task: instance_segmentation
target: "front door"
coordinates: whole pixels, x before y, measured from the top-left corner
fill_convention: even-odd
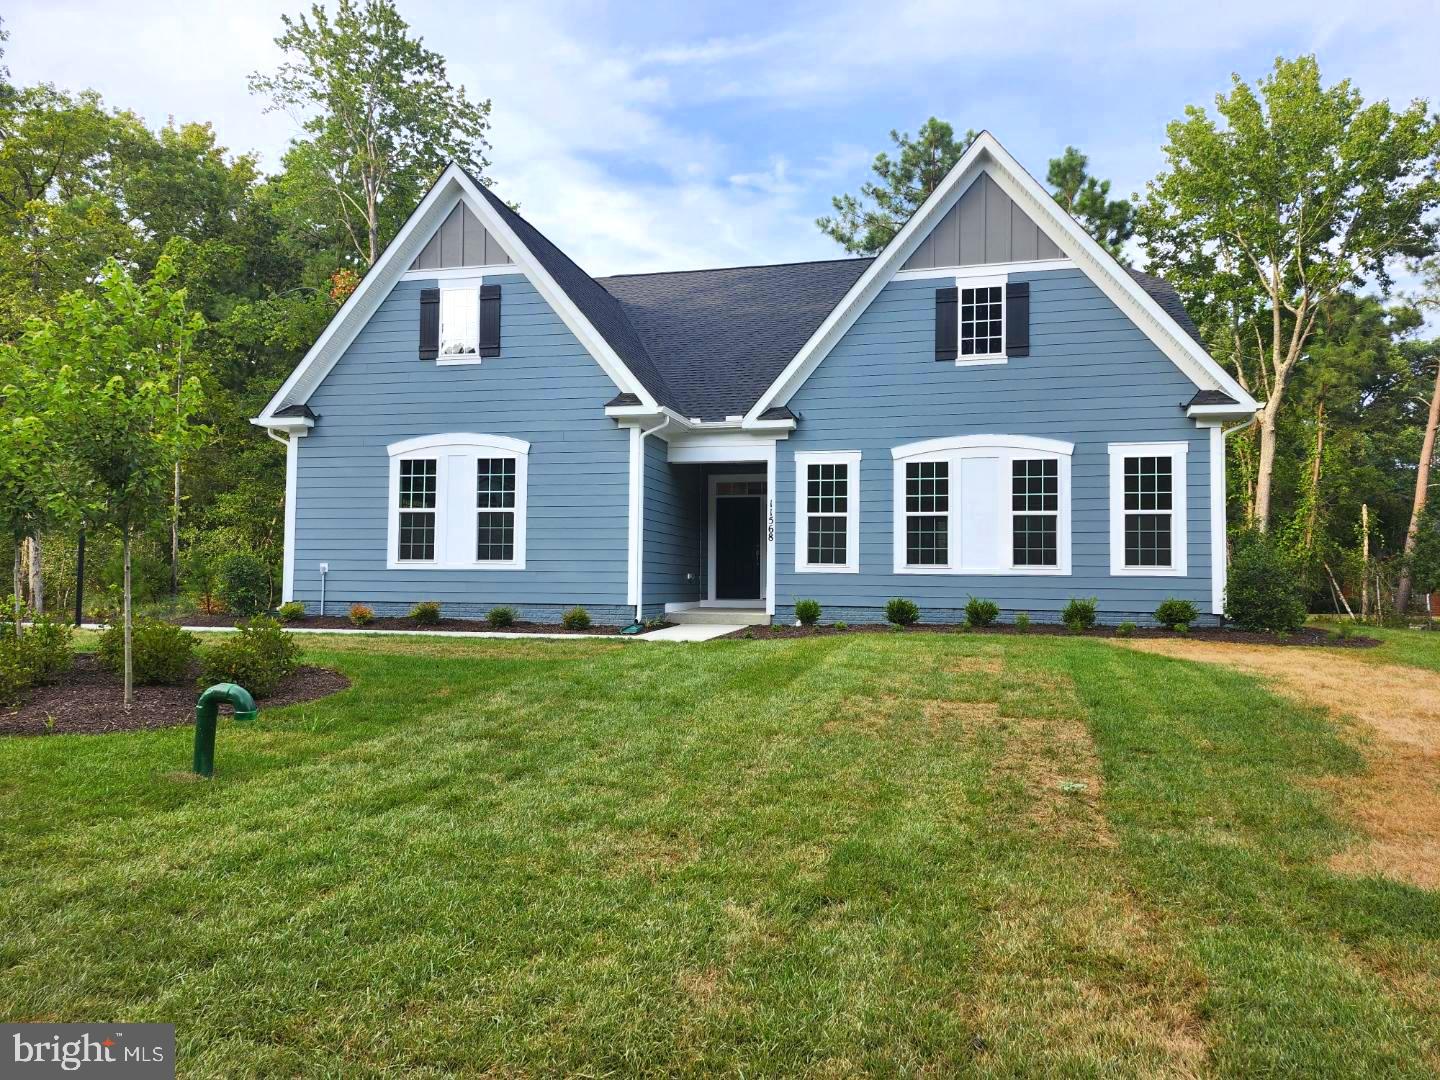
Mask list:
[[[764,497],[749,495],[726,495],[715,499],[715,580],[714,599],[719,600],[756,600],[762,597],[762,562],[764,546]]]

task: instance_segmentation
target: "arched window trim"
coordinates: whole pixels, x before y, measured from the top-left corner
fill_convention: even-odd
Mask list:
[[[413,438],[389,444],[389,488],[386,568],[398,570],[447,569],[480,570],[524,570],[526,563],[526,533],[529,442],[506,436],[471,433],[444,433]],[[402,462],[419,460],[434,462],[435,505],[420,512],[431,513],[434,536],[432,558],[401,558],[401,511],[414,512],[400,505]],[[477,491],[479,461],[506,459],[514,461],[514,506],[480,507]],[[478,558],[479,515],[483,512],[511,517],[510,558]]]

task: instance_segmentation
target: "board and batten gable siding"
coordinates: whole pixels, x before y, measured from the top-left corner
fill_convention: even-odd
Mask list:
[[[954,278],[890,281],[788,403],[802,419],[793,435],[777,444],[777,621],[792,621],[795,599],[814,596],[825,606],[825,619],[876,619],[890,597],[911,597],[936,622],[962,609],[970,595],[992,599],[1005,611],[1053,621],[1070,597],[1095,597],[1103,619],[1147,618],[1161,600],[1172,596],[1192,600],[1203,613],[1211,612],[1209,432],[1187,419],[1181,406],[1196,391],[1189,379],[1079,270],[1011,272],[1008,280],[1030,282],[1030,355],[972,367],[934,360],[935,290]],[[1069,576],[897,574],[893,572],[893,447],[925,439],[980,434],[1025,435],[1072,442],[1072,571]],[[1110,576],[1109,444],[1119,442],[1186,442],[1187,450],[1188,575],[1184,577]],[[861,539],[859,573],[795,573],[795,452],[861,450]]]
[[[902,269],[909,270],[1062,258],[1063,253],[1054,242],[988,175],[982,174],[970,185],[905,262]]]
[[[651,436],[645,440],[644,507],[643,599],[647,616],[662,614],[666,603],[692,602],[701,599],[705,553],[705,470],[700,466],[671,464],[668,460],[668,446],[662,438]]]
[[[403,280],[395,287],[308,401],[320,418],[311,433],[298,441],[294,596],[314,612],[320,599],[319,563],[327,562],[326,611],[339,614],[358,601],[383,614],[402,614],[418,600],[438,600],[449,615],[480,615],[499,603],[517,607],[522,618],[553,619],[567,606],[584,604],[598,622],[627,621],[633,608],[627,607],[629,435],[604,414],[604,404],[617,390],[612,382],[523,275],[487,275],[486,283],[502,285],[502,354],[477,364],[442,366],[418,358],[419,293],[435,280]],[[508,436],[529,442],[526,564],[523,570],[451,569],[387,569],[389,444],[424,435],[461,432]]]
[[[451,212],[422,250],[413,263],[411,269],[432,269],[511,264],[513,260],[496,239],[484,226],[466,204],[461,201]]]

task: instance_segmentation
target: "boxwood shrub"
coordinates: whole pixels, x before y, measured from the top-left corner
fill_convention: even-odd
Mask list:
[[[562,616],[562,624],[567,630],[578,631],[589,629],[593,622],[586,609],[582,606],[575,606],[565,612]]]
[[[487,620],[491,627],[497,629],[502,629],[513,626],[517,620],[517,613],[513,607],[505,606],[496,606],[487,613]]]
[[[966,606],[966,621],[968,626],[977,628],[991,626],[996,622],[999,616],[999,608],[995,602],[985,599],[971,596]]]
[[[1198,610],[1191,601],[1169,597],[1159,605],[1153,614],[1156,621],[1168,629],[1174,630],[1182,626],[1187,627],[1198,618]]]
[[[821,617],[822,609],[818,601],[806,598],[795,601],[795,615],[798,622],[803,626],[810,627],[815,625]]]
[[[1096,620],[1097,598],[1072,598],[1062,611],[1061,617],[1063,623],[1070,631],[1078,633],[1094,626]]]
[[[897,627],[907,627],[919,621],[920,613],[918,606],[911,600],[904,598],[891,598],[886,605],[885,612],[887,621]]]
[[[412,607],[409,614],[412,621],[420,625],[437,625],[441,620],[442,610],[440,602],[435,601],[424,601],[416,604]]]

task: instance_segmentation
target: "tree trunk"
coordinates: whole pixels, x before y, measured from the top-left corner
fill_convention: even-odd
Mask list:
[[[122,615],[123,637],[123,665],[124,709],[129,710],[133,705],[132,609],[131,600],[132,591],[131,572],[131,538],[127,529],[123,537],[123,608]]]
[[[83,605],[85,574],[85,557],[86,537],[85,530],[82,524],[79,531],[77,543],[76,573],[75,614],[75,627],[81,627],[83,620]]]
[[[41,541],[38,534],[30,538],[29,581],[30,598],[32,611],[37,614],[43,614],[45,609],[45,601]]]
[[[1412,583],[1410,563],[1417,542],[1420,525],[1427,500],[1430,470],[1435,451],[1437,428],[1440,424],[1440,365],[1437,365],[1436,380],[1431,398],[1424,437],[1418,463],[1411,517],[1404,544],[1404,556],[1396,596],[1396,611],[1403,617],[1409,606]]]
[[[181,483],[181,465],[177,458],[174,467],[171,518],[171,598],[179,598],[179,542]]]
[[[1362,588],[1361,603],[1362,619],[1368,619],[1370,615],[1370,590],[1369,586],[1370,560],[1369,556],[1370,546],[1368,504],[1362,502],[1361,513],[1362,535]]]
[[[16,543],[14,550],[13,575],[12,579],[15,632],[17,639],[21,636],[22,608],[21,571],[22,565],[21,556],[22,544]]]
[[[1319,491],[1322,474],[1322,467],[1325,431],[1325,406],[1323,398],[1317,407],[1316,420],[1316,440],[1310,474],[1310,492],[1303,538],[1304,546],[1307,551],[1311,550],[1318,520],[1320,498]]]
[[[1260,415],[1260,441],[1255,500],[1255,522],[1259,531],[1265,533],[1269,531],[1271,500],[1271,485],[1276,449],[1276,436],[1277,418],[1281,400],[1279,384],[1270,397]]]

